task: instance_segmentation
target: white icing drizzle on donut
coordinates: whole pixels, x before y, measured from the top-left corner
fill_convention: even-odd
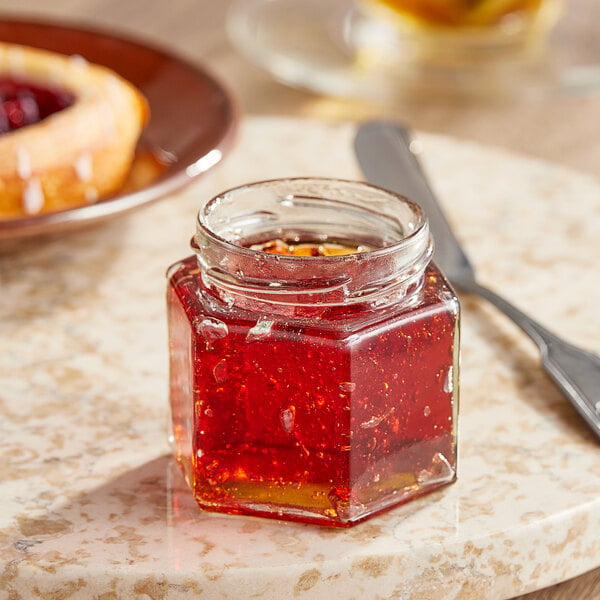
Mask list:
[[[31,165],[29,152],[23,147],[19,147],[16,151],[17,159],[17,172],[20,178],[24,180],[29,179],[32,175]]]
[[[105,88],[109,94],[115,98],[121,98],[121,84],[118,78],[112,74],[108,74],[105,78]]]
[[[22,197],[23,208],[26,213],[31,215],[39,213],[43,207],[45,202],[44,193],[39,179],[35,178],[30,178],[27,182],[24,189]]]
[[[85,152],[78,157],[75,163],[75,170],[78,178],[81,182],[86,182],[92,179],[93,172],[92,158],[90,152]]]
[[[96,202],[98,200],[99,196],[98,190],[94,187],[87,187],[84,192],[86,201],[91,204]]]
[[[69,60],[70,65],[74,68],[81,69],[85,69],[89,66],[89,62],[83,56],[76,54],[72,54],[74,55],[70,55]]]

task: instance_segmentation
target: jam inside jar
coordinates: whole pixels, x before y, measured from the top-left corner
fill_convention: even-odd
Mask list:
[[[419,207],[402,197],[364,183],[307,178],[274,180],[247,185],[224,193],[207,203],[199,213],[194,246],[195,254],[169,267],[167,292],[170,348],[170,393],[173,450],[199,505],[208,511],[265,516],[345,528],[456,479],[459,329],[459,301],[431,259],[432,246],[427,222]]]

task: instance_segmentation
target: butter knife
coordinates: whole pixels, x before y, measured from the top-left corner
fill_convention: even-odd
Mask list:
[[[434,260],[456,289],[481,296],[493,304],[520,327],[530,337],[540,350],[542,365],[548,374],[600,440],[600,357],[577,347],[561,339],[493,291],[477,282],[474,268],[450,227],[411,145],[411,138],[408,130],[397,123],[384,121],[369,121],[360,126],[355,138],[355,152],[363,172],[371,183],[403,195],[420,204],[428,218],[435,247]]]

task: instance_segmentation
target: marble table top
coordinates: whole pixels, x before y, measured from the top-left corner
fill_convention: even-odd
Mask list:
[[[167,347],[164,292],[166,266],[186,255],[199,204],[228,187],[263,178],[307,175],[361,178],[350,147],[355,124],[265,117],[242,121],[235,146],[225,161],[181,193],[118,221],[51,239],[31,240],[4,250],[0,258],[0,567],[0,598],[205,598],[340,599],[464,600],[509,598],[571,577],[600,566],[600,446],[541,370],[534,346],[517,328],[484,302],[463,295],[461,402],[459,426],[459,478],[455,484],[347,530],[205,513],[198,509],[170,456],[167,440]],[[590,177],[471,143],[422,134],[423,158],[460,238],[465,241],[484,282],[496,288],[557,333],[586,348],[600,354],[598,257],[600,253],[600,185]]]

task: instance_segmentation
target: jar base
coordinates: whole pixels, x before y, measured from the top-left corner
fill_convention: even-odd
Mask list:
[[[404,480],[407,485],[393,489],[385,496],[371,502],[362,503],[358,500],[347,502],[333,499],[330,485],[298,484],[274,487],[260,483],[245,483],[244,487],[234,483],[236,490],[236,498],[229,501],[209,502],[196,495],[195,499],[200,508],[209,512],[260,517],[298,522],[340,528],[350,528],[376,515],[390,510],[424,495],[431,493],[456,481],[456,471],[451,467],[443,478],[437,477],[421,484],[416,483],[414,473],[399,473],[394,478]]]

